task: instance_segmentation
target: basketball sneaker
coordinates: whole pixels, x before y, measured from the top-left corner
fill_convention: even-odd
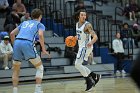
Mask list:
[[[94,84],[90,78],[89,77],[85,77],[86,83],[87,87],[86,85],[86,90],[84,91],[91,91],[94,85]]]
[[[101,77],[101,75],[100,74],[96,74],[93,72],[91,72],[90,75],[95,82],[95,86],[96,85]]]

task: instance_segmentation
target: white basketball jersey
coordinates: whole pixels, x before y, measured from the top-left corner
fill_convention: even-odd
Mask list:
[[[78,24],[80,23],[76,23],[76,32],[78,40],[79,48],[86,47],[88,42],[92,41],[91,40],[91,34],[88,34],[84,32],[84,29],[87,23],[90,23],[86,21],[81,27],[78,27]],[[91,49],[93,47],[92,45]]]

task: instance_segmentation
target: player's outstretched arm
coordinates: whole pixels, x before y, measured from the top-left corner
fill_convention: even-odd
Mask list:
[[[10,33],[11,42],[13,45],[15,38],[15,36],[18,34],[19,30],[20,29],[16,28]]]
[[[47,54],[50,58],[50,55],[46,50],[44,42],[44,38],[43,31],[39,30],[39,40],[42,50],[43,54]]]
[[[93,29],[92,25],[90,23],[86,25],[85,30],[86,33],[91,34],[92,38],[93,37],[91,41],[91,42],[88,43],[87,46],[90,47],[98,40],[98,38],[94,30]]]

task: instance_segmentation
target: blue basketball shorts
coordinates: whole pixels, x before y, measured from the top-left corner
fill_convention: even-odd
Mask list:
[[[35,48],[33,43],[31,41],[25,40],[17,40],[19,39],[15,40],[13,48],[14,53],[13,54],[13,60],[18,61],[27,60],[36,58],[40,55],[37,54],[36,48]]]

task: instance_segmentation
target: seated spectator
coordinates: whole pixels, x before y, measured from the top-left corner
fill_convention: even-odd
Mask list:
[[[0,11],[1,13],[5,13],[9,14],[10,12],[9,4],[7,0],[0,0]]]
[[[6,16],[6,19],[4,25],[4,30],[8,32],[10,34],[11,31],[16,28],[16,25],[17,27],[20,22],[20,19],[18,15],[16,10],[13,9],[10,14]]]
[[[116,39],[114,39],[112,44],[115,55],[115,56],[117,60],[116,64],[115,62],[115,67],[116,75],[119,75],[127,73],[125,72],[122,64],[122,61],[124,57],[124,52],[123,43],[121,39],[120,38],[120,33],[117,33],[116,35]]]
[[[8,33],[4,31],[1,31],[0,34],[0,42],[5,38],[3,37],[8,36]]]
[[[132,48],[134,45],[134,40],[132,38],[132,32],[130,28],[129,27],[128,23],[125,23],[124,22],[123,27],[120,33],[121,37],[122,42],[123,40],[124,48]]]
[[[15,9],[17,12],[20,18],[24,15],[25,15],[26,11],[26,9],[24,5],[21,1],[22,0],[16,0],[16,1],[13,5],[12,9]]]
[[[8,61],[11,59],[13,51],[13,49],[10,43],[9,42],[9,36],[5,36],[4,39],[0,44],[0,53],[1,51],[0,56],[0,60],[1,58],[4,62],[3,68],[6,70],[7,69],[9,69],[8,65]]]
[[[132,20],[132,16],[129,15],[131,11],[130,12],[130,7],[128,3],[127,3],[124,8],[123,15],[124,16],[125,16],[131,20]]]
[[[139,48],[138,42],[140,41],[140,30],[138,28],[138,24],[135,23],[133,26],[132,31],[132,37],[134,38],[135,44],[136,47]]]
[[[130,6],[130,20],[133,20],[133,18],[136,22],[136,15],[139,11],[139,7],[136,3],[135,1],[131,1]]]
[[[29,13],[25,13],[25,15],[21,17],[21,22],[29,20],[31,20],[30,14]]]
[[[78,46],[77,45],[74,47],[69,47],[65,46],[65,54],[64,55],[65,57],[70,59],[70,65],[73,65],[76,58],[76,57],[78,50]]]
[[[136,13],[140,12],[139,11],[139,8],[137,4],[135,2],[131,2],[130,6],[129,4],[126,4],[125,8],[124,9],[123,15],[127,17],[128,18],[130,19],[128,20],[135,20],[136,22]]]

